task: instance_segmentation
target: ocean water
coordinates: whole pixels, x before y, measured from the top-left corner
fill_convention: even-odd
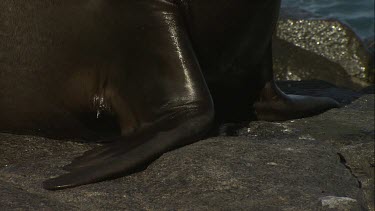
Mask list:
[[[374,26],[375,22],[374,13],[374,0],[282,0],[282,6],[298,7],[323,17],[336,18],[342,21],[348,25],[362,38],[368,38],[374,35]]]

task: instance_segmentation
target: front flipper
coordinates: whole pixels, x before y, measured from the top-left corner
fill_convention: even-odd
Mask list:
[[[212,122],[212,113],[208,112],[204,112],[192,116],[188,115],[182,115],[173,119],[156,124],[148,130],[142,131],[133,137],[133,142],[137,144],[130,147],[126,141],[111,144],[103,147],[103,150],[94,149],[93,154],[87,154],[90,158],[81,157],[71,168],[71,172],[67,174],[45,181],[43,187],[49,190],[57,190],[64,189],[115,178],[133,173],[145,167],[164,153],[176,148],[195,142],[202,138],[209,129]]]
[[[134,136],[131,137],[122,137],[118,138],[115,142],[87,151],[82,155],[76,158],[69,164],[63,167],[63,169],[70,172],[84,167],[92,166],[99,163],[108,158],[112,157],[117,154],[120,150],[123,154],[129,151],[137,146],[138,146],[142,143],[137,143],[137,138]]]
[[[103,101],[108,102],[119,123],[123,136],[118,142],[103,147],[86,153],[65,168],[72,172],[44,182],[44,188],[51,190],[57,190],[97,182],[130,174],[146,166],[164,153],[174,149],[200,140],[209,129],[213,121],[214,113],[212,100],[190,41],[179,6],[171,1],[166,1],[144,0],[146,1],[118,1],[114,7],[115,17],[119,16],[118,20],[113,20],[113,24],[117,24],[113,32],[113,37],[116,41],[116,46],[110,46],[111,51],[114,55],[110,67],[101,74],[105,79],[100,91],[103,95]]]

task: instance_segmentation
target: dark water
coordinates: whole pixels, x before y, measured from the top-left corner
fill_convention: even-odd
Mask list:
[[[287,6],[298,7],[306,10],[318,15],[325,17],[336,18],[342,21],[354,29],[354,30],[359,36],[363,38],[367,38],[374,35],[374,0],[283,0],[283,6]]]

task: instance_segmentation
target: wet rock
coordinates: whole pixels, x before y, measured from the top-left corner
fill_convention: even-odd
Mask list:
[[[342,81],[342,69],[344,69],[346,73],[350,78],[352,82],[345,85],[346,87],[357,88],[356,86],[364,87],[374,82],[373,76],[374,70],[372,66],[373,62],[373,58],[368,49],[360,39],[349,27],[337,20],[331,19],[322,19],[315,16],[309,16],[308,13],[295,12],[297,9],[290,9],[294,12],[287,12],[289,8],[284,8],[278,25],[275,42],[276,49],[275,58],[275,70],[280,80],[286,80],[291,77],[295,77],[294,79],[308,80],[309,79],[319,79],[334,82],[330,77],[324,79],[321,75],[333,75],[334,73],[329,74],[324,72],[335,70],[334,65],[325,61],[323,63],[324,58],[341,66],[342,68],[336,68],[339,72],[338,81]],[[288,45],[284,43],[277,43],[283,41],[291,43],[296,47],[289,46],[285,53],[280,52],[279,48]],[[301,65],[313,66],[305,70],[305,74],[301,74]],[[301,54],[293,53],[293,51],[303,52]],[[334,83],[342,87],[342,83]],[[309,55],[308,52],[313,53],[317,55]],[[316,77],[315,76],[317,72],[321,72]],[[291,59],[287,56],[292,54]],[[316,64],[325,64],[320,66]],[[316,57],[318,55],[323,58]],[[295,62],[298,65],[294,66]],[[307,51],[306,53],[302,49]]]
[[[323,80],[341,87],[345,87],[355,89],[361,89],[363,85],[355,83],[345,69],[339,64],[332,61],[325,57],[299,47],[294,44],[278,38],[274,38],[273,47],[273,52],[274,72],[276,80],[291,80],[295,81],[316,79],[317,80]]]

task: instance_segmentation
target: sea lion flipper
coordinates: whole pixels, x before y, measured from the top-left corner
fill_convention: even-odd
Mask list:
[[[282,121],[291,119],[295,119],[313,116],[334,108],[338,108],[341,106],[336,100],[326,97],[319,97],[296,95],[288,95],[282,92],[277,86],[274,81],[270,81],[272,82],[267,83],[261,93],[260,100],[254,104],[254,106],[258,120],[273,121]]]
[[[159,157],[164,153],[173,149],[192,143],[201,139],[211,126],[213,118],[212,113],[201,110],[201,114],[178,117],[172,120],[170,125],[174,125],[176,127],[162,128],[153,128],[148,132],[141,133],[141,136],[136,137],[139,144],[130,149],[126,147],[121,149],[121,145],[126,146],[127,142],[113,144],[105,150],[107,154],[104,159],[100,153],[88,160],[88,163],[83,162],[79,164],[84,167],[74,169],[70,173],[48,180],[43,183],[43,187],[48,190],[57,190],[64,189],[115,178],[133,173],[140,170]]]
[[[43,185],[44,188],[50,190],[56,190],[68,188],[99,181],[103,180],[108,177],[109,179],[113,173],[121,170],[116,169],[113,165],[116,165],[116,160],[120,160],[125,159],[125,161],[132,159],[131,155],[125,154],[130,151],[127,143],[124,139],[122,143],[118,142],[92,149],[86,152],[81,156],[76,158],[69,164],[63,167],[63,169],[69,171],[70,173],[45,181]],[[124,162],[119,165],[123,165],[124,173],[125,175],[128,167],[131,169],[130,165]],[[111,171],[102,170],[107,167],[107,168],[111,168]]]
[[[76,169],[81,168],[85,166],[89,166],[89,162],[91,161],[92,162],[100,157],[106,157],[106,154],[109,155],[110,150],[108,146],[104,146],[102,147],[96,148],[92,150],[90,150],[86,152],[82,155],[76,158],[69,164],[63,167],[63,169],[70,172],[75,170]]]
[[[125,153],[133,148],[139,144],[134,141],[134,139],[130,138],[124,138],[124,137],[114,142],[113,143],[104,145],[85,152],[84,154],[76,158],[69,164],[63,167],[63,169],[70,172],[80,168],[94,165],[98,163],[104,159],[109,158],[120,151],[121,153]]]
[[[181,11],[176,3],[153,1],[146,4],[135,1],[133,11],[137,11],[133,16],[139,18],[135,25],[128,26],[129,30],[125,36],[129,38],[124,40],[122,47],[117,48],[120,55],[126,53],[126,59],[115,60],[111,69],[104,71],[106,82],[100,89],[101,101],[110,108],[110,112],[115,114],[123,137],[117,142],[87,153],[65,168],[72,172],[46,181],[43,185],[45,189],[56,190],[97,182],[130,174],[143,168],[166,152],[200,140],[211,126],[214,116],[214,110],[211,96],[203,76],[189,37]],[[131,53],[126,52],[131,48]]]

